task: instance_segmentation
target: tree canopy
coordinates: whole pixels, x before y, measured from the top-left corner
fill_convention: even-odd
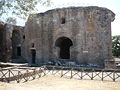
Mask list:
[[[10,24],[14,24],[15,25],[17,23],[16,18],[10,17],[8,17],[5,22]]]
[[[50,0],[0,0],[0,16],[5,15],[3,16],[7,15],[8,16],[10,14],[15,15],[17,17],[22,18],[26,18],[26,16],[27,16],[34,11],[34,12],[37,11],[36,5],[38,4],[43,5],[50,5]],[[10,18],[12,18],[11,16]]]
[[[113,36],[112,39],[112,50],[113,56],[120,57],[120,35],[116,35],[118,36]]]

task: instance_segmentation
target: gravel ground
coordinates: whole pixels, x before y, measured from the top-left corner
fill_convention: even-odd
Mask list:
[[[38,79],[23,83],[9,83],[11,84],[0,82],[0,90],[120,90],[120,82],[105,81],[93,80],[82,80],[72,79],[62,78],[64,77],[60,78],[59,76],[48,75],[43,77],[42,77]]]

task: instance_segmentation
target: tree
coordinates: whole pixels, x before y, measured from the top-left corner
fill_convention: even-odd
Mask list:
[[[16,18],[12,17],[10,17],[6,19],[6,23],[13,24],[15,25],[17,21],[16,22]]]
[[[116,35],[118,36],[113,36],[112,39],[112,50],[113,56],[120,57],[120,35]]]
[[[25,19],[30,13],[31,15],[31,12],[36,11],[37,11],[36,5],[38,4],[43,5],[50,5],[50,0],[0,0],[0,16],[2,16],[3,15],[4,17],[6,13],[7,15],[6,16],[8,16],[10,14],[15,15],[17,17]]]

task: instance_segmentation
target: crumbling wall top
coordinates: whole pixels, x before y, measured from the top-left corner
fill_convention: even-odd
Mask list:
[[[28,20],[31,19],[31,15],[32,16],[32,20],[35,18],[41,17],[47,15],[45,14],[50,14],[54,12],[58,12],[62,10],[65,11],[65,10],[69,10],[73,11],[76,10],[86,12],[92,12],[100,14],[103,14],[104,12],[104,16],[105,15],[112,21],[110,22],[114,21],[115,17],[115,14],[110,10],[104,7],[93,6],[89,6],[87,7],[74,7],[60,8],[52,9],[45,12],[44,13],[32,14],[29,16]]]

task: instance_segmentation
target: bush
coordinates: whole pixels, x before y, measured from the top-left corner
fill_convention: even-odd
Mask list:
[[[112,39],[112,50],[113,56],[120,57],[120,35],[116,35],[118,36],[113,36]]]

